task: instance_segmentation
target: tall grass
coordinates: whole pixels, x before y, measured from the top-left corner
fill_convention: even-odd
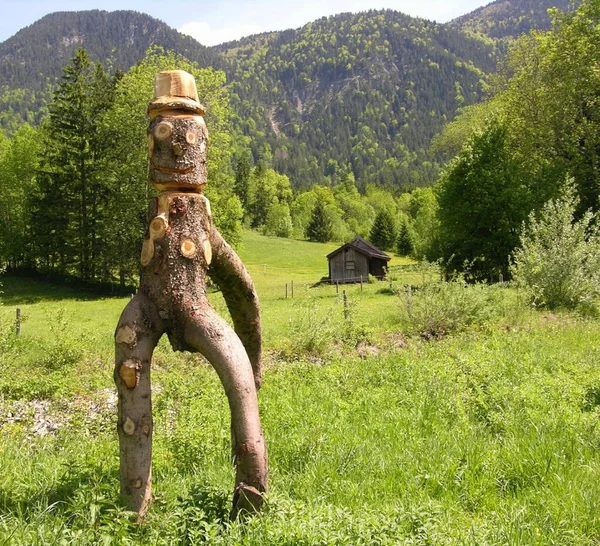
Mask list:
[[[229,447],[230,430],[227,403],[216,374],[198,355],[174,354],[162,339],[153,362],[154,452],[154,501],[144,526],[134,525],[119,505],[115,396],[112,381],[112,331],[125,300],[74,301],[67,293],[61,300],[21,304],[28,318],[20,339],[9,333],[0,362],[0,544],[221,544],[225,545],[568,544],[591,545],[600,543],[600,518],[597,507],[600,496],[600,412],[599,323],[566,314],[525,313],[510,289],[474,289],[461,285],[414,289],[411,301],[433,316],[445,307],[439,291],[450,290],[449,302],[472,310],[471,297],[484,299],[475,321],[425,341],[417,328],[410,338],[401,296],[377,292],[390,284],[346,287],[349,305],[345,318],[343,299],[332,286],[310,289],[299,286],[292,301],[257,278],[264,311],[268,358],[259,404],[269,452],[270,490],[265,514],[235,523],[227,520],[233,476]],[[361,342],[378,346],[373,356],[359,355],[354,347]],[[404,329],[405,342],[393,348],[389,339]],[[402,293],[406,278],[393,279],[391,292]],[[285,269],[278,282],[296,273]],[[48,357],[53,347],[63,360]]]

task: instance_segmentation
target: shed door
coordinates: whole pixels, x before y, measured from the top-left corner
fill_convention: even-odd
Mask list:
[[[357,268],[356,259],[356,251],[352,248],[346,248],[344,254],[344,280],[353,280],[356,276],[356,266]]]

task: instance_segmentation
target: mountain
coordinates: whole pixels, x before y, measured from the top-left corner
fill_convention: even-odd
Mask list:
[[[13,89],[24,88],[36,91],[44,89],[47,83],[62,75],[62,67],[69,62],[77,48],[84,47],[93,60],[104,62],[110,59],[114,68],[126,70],[139,61],[150,47],[156,45],[172,50],[206,65],[218,64],[210,50],[188,36],[181,34],[164,23],[147,15],[132,11],[118,11],[112,12],[93,10],[72,12],[58,12],[47,15],[0,44],[0,85]]]
[[[428,153],[429,141],[454,114],[458,107],[480,101],[484,94],[486,74],[494,70],[496,61],[493,47],[452,28],[389,10],[342,14],[320,19],[295,30],[261,35],[215,47],[224,57],[231,87],[234,110],[238,113],[238,125],[243,135],[249,137],[256,160],[265,156],[279,172],[289,174],[296,186],[306,186],[332,179],[342,171],[353,171],[360,188],[368,182],[403,188],[430,183],[436,175],[435,163]]]
[[[550,18],[548,14],[548,9],[557,8],[564,12],[575,8],[572,0],[497,0],[487,5],[477,9],[448,23],[449,27],[479,35],[486,36],[492,39],[513,39],[532,30],[548,30],[550,26]]]
[[[240,147],[249,147],[256,161],[263,160],[290,177],[295,187],[307,187],[317,183],[335,183],[344,173],[352,171],[360,188],[372,182],[398,190],[429,184],[437,178],[439,158],[429,152],[430,140],[460,107],[479,102],[485,95],[488,75],[494,72],[499,53],[507,39],[531,28],[545,28],[548,24],[547,8],[554,5],[565,9],[569,0],[500,0],[444,25],[389,10],[347,13],[319,19],[298,29],[260,34],[208,49],[150,16],[130,11],[100,11],[60,12],[47,15],[0,45],[0,125],[10,129],[19,119],[39,122],[50,86],[78,47],[85,47],[93,60],[109,61],[113,68],[126,70],[141,59],[149,47],[156,45],[173,50],[203,65],[223,69],[227,74],[234,113],[235,130]]]

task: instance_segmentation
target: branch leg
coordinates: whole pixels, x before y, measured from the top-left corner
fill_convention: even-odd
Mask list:
[[[185,329],[185,341],[204,355],[211,363],[219,376],[227,396],[231,413],[233,450],[236,468],[236,481],[232,517],[236,517],[241,510],[253,512],[260,509],[267,486],[267,459],[266,448],[261,428],[258,407],[258,402],[252,367],[243,344],[230,326],[211,308],[207,308],[203,312],[187,322]]]
[[[142,295],[138,294],[129,303],[123,311],[115,333],[115,366],[114,377],[118,392],[118,431],[120,447],[120,486],[122,498],[129,509],[138,513],[138,522],[145,516],[151,497],[151,467],[153,422],[152,417],[150,372],[152,353],[163,332],[163,327],[155,305]]]

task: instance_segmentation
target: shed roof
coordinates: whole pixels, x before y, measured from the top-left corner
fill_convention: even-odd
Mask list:
[[[356,235],[352,240],[346,243],[326,256],[328,260],[339,253],[343,250],[349,247],[353,247],[358,251],[370,258],[379,258],[388,261],[392,258],[361,237]]]

